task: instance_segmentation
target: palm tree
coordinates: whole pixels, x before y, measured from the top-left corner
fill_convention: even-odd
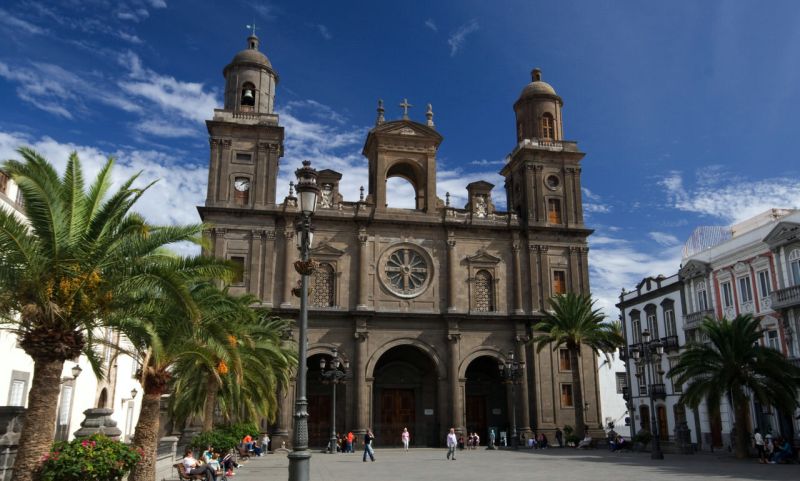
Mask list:
[[[61,373],[66,360],[85,353],[98,375],[102,375],[93,347],[95,330],[107,326],[107,319],[127,302],[127,288],[133,286],[140,290],[158,288],[169,292],[188,308],[191,301],[186,290],[174,274],[178,263],[165,261],[161,247],[176,242],[193,240],[201,231],[200,225],[162,227],[150,225],[131,209],[150,186],[133,188],[138,174],[122,183],[115,193],[110,190],[113,159],[108,159],[86,192],[80,161],[74,152],[70,157],[62,178],[49,162],[31,149],[21,148],[17,151],[23,160],[8,160],[2,168],[18,185],[24,201],[28,224],[4,210],[0,210],[0,315],[4,325],[17,335],[21,347],[34,361],[34,372],[20,440],[20,449],[13,468],[15,480],[30,481],[42,455],[48,452],[53,439]],[[204,270],[203,262],[186,262],[186,268]]]
[[[706,318],[699,331],[708,338],[708,342],[692,344],[683,352],[669,373],[674,383],[680,385],[689,384],[682,396],[682,401],[695,409],[704,399],[709,407],[717,407],[726,396],[735,412],[736,456],[742,458],[747,456],[749,441],[747,427],[750,398],[754,398],[764,405],[772,405],[790,415],[798,404],[796,393],[800,386],[800,369],[789,362],[781,352],[760,344],[762,333],[759,320],[748,314],[737,316],[734,320]]]
[[[213,428],[214,410],[218,406],[224,418],[230,422],[265,418],[272,422],[277,411],[277,390],[288,385],[290,372],[296,361],[296,350],[284,344],[282,334],[290,329],[291,321],[270,316],[265,312],[257,312],[251,308],[252,296],[242,296],[238,298],[231,298],[231,304],[239,305],[232,310],[235,314],[230,320],[236,323],[225,328],[227,334],[213,336],[207,347],[185,356],[176,363],[173,372],[172,395],[170,399],[170,414],[178,424],[193,416],[202,413],[203,430],[207,432]],[[206,383],[198,383],[197,379],[205,379]],[[216,324],[223,324],[223,319],[219,319]]]
[[[542,321],[538,322],[533,328],[540,334],[535,335],[531,342],[535,344],[538,352],[549,346],[556,350],[565,345],[569,353],[572,378],[573,405],[575,409],[575,434],[580,438],[584,436],[584,406],[580,365],[581,349],[585,346],[596,356],[602,354],[608,359],[611,354],[624,344],[624,340],[620,334],[619,329],[610,323],[603,322],[605,317],[600,310],[593,307],[595,303],[590,296],[573,293],[565,293],[549,299],[550,310]]]

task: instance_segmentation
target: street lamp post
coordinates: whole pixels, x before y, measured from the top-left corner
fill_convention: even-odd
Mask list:
[[[327,363],[324,358],[320,360],[321,375],[323,382],[332,384],[332,409],[331,436],[328,448],[328,452],[332,454],[336,453],[337,440],[336,431],[336,388],[337,384],[345,382],[345,377],[349,368],[349,361],[342,362],[339,357],[338,349],[334,348],[333,352],[333,356]]]
[[[295,268],[301,276],[301,284],[297,382],[294,422],[293,449],[288,455],[289,463],[289,481],[308,481],[311,455],[308,449],[307,401],[306,390],[307,363],[306,362],[308,345],[307,334],[308,312],[308,276],[313,273],[313,263],[310,259],[310,248],[312,236],[310,219],[316,209],[317,199],[320,191],[317,182],[318,172],[311,167],[310,161],[305,160],[302,167],[296,170],[297,181],[297,190],[301,215],[297,239],[298,245],[301,255],[301,260],[295,263]],[[283,282],[289,282],[288,278]]]
[[[511,403],[512,407],[511,414],[511,444],[513,449],[519,449],[517,428],[516,423],[516,408],[515,385],[521,383],[524,373],[525,362],[516,361],[513,350],[509,350],[506,361],[501,361],[497,364],[504,383],[510,385],[511,389]]]
[[[649,343],[650,335],[649,331],[645,330],[641,335],[643,341],[641,350],[637,348],[632,349],[631,353],[637,365],[644,363],[645,367],[645,382],[648,386],[649,401],[651,414],[652,446],[651,459],[656,459],[658,460],[665,459],[660,447],[660,438],[659,429],[657,422],[654,401],[654,393],[655,377],[654,370],[660,367],[660,361],[664,351],[664,345],[657,339]]]

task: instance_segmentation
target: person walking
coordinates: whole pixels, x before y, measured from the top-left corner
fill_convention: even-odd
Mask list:
[[[374,439],[374,435],[370,429],[368,429],[365,435],[364,440],[364,445],[365,447],[363,457],[363,462],[366,462],[368,455],[373,463],[375,460],[373,447],[372,443]]]
[[[353,447],[353,442],[354,444],[355,437],[352,431],[349,431],[346,436],[345,451],[347,453],[352,453],[354,452]]]
[[[767,463],[765,456],[765,451],[764,440],[759,428],[755,428],[754,433],[754,443],[758,453],[759,461],[762,465]]]
[[[446,443],[448,450],[447,455],[447,459],[455,460],[455,456],[456,448],[458,444],[458,439],[455,432],[455,428],[450,428],[449,434],[447,435],[447,439]]]
[[[401,439],[403,444],[404,450],[406,453],[409,449],[410,435],[407,428],[404,428],[402,433],[401,435]]]
[[[563,448],[563,434],[561,430],[557,427],[555,434],[556,440],[560,448]]]

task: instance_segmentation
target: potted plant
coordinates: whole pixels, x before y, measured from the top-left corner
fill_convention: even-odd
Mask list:
[[[41,481],[121,481],[140,460],[142,456],[141,452],[121,442],[112,440],[102,434],[96,434],[86,438],[79,438],[69,442],[55,442],[50,452],[43,457],[39,472]]]

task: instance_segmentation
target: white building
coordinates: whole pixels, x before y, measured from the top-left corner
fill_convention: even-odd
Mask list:
[[[674,384],[666,374],[675,362],[686,342],[686,337],[683,327],[683,283],[676,273],[669,277],[662,276],[645,278],[630,292],[622,291],[617,306],[620,310],[627,347],[621,357],[627,362],[628,385],[625,392],[630,412],[630,435],[636,434],[643,429],[654,433],[653,422],[663,445],[678,441],[677,427],[682,427],[690,429],[690,442],[702,447],[697,434],[701,432],[700,421],[694,412],[680,402],[683,386]],[[664,351],[660,357],[648,356],[647,352],[657,339],[663,345]],[[638,362],[633,355],[634,350],[641,354]],[[646,357],[651,363],[645,362]]]
[[[800,210],[773,209],[731,227],[726,237],[714,235],[686,250],[680,275],[684,282],[684,293],[686,300],[685,328],[689,339],[702,341],[694,334],[705,316],[731,318],[741,314],[750,314],[759,319],[764,333],[761,343],[782,352],[793,362],[798,363],[798,313],[800,306]],[[796,411],[791,418],[755,401],[751,406],[749,431],[758,426],[764,432],[780,433],[791,438],[800,431]],[[733,421],[733,413],[722,408],[718,416],[701,413],[701,418],[708,417],[712,427],[709,433],[709,442],[720,443],[721,434]],[[702,240],[702,232],[694,238]]]
[[[132,376],[136,368],[136,362],[128,356],[118,354],[115,349],[101,348],[107,375],[103,381],[98,381],[85,357],[81,356],[76,362],[67,362],[63,369],[56,427],[56,439],[72,439],[84,418],[83,411],[95,407],[108,407],[114,410],[112,417],[121,431],[123,440],[131,440],[138,417],[142,395],[141,385]],[[16,334],[0,328],[0,350],[3,354],[0,369],[0,406],[17,406],[26,407],[33,374],[33,361],[17,344]],[[24,222],[25,216],[17,185],[4,173],[0,171],[0,208],[13,212]],[[119,336],[112,332],[105,332],[107,340],[119,343]]]

